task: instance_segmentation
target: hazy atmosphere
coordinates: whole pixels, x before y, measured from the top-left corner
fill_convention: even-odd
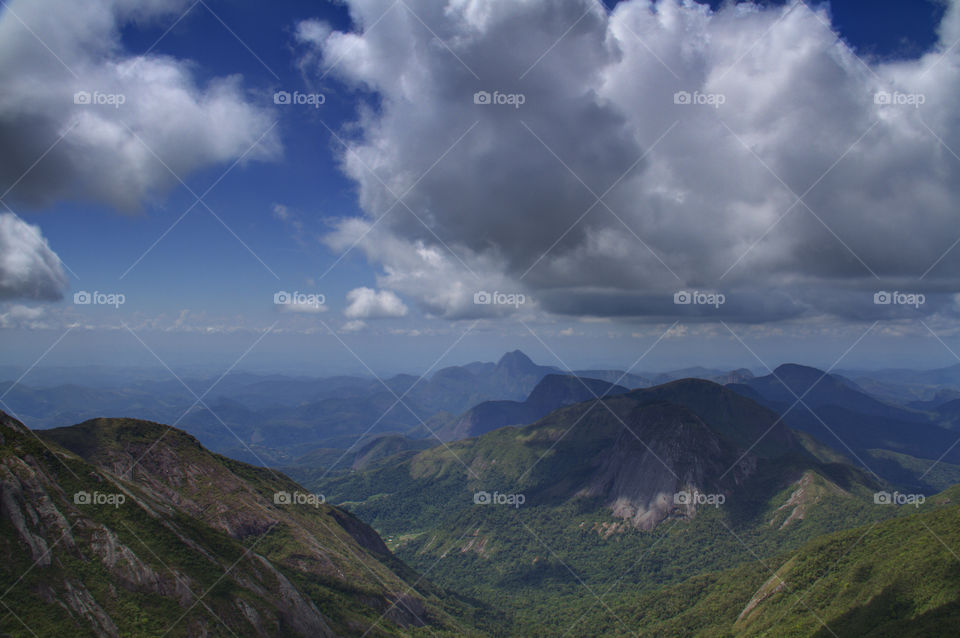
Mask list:
[[[960,0],[113,0],[0,0],[0,559],[0,631],[3,635],[180,636],[924,636],[949,635],[960,619],[960,539],[956,525],[960,474]]]

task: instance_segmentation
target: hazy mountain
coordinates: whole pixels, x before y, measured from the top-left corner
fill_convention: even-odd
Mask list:
[[[735,383],[750,379],[754,376],[750,370],[743,368],[729,371],[696,366],[650,375],[651,380],[650,385],[660,385],[671,381],[688,378],[694,378],[708,380],[720,384]]]
[[[555,367],[538,365],[518,349],[503,355],[498,361],[443,368],[424,378],[403,373],[384,379],[344,376],[321,378],[235,372],[222,377],[184,376],[179,379],[131,369],[127,385],[122,385],[123,371],[94,370],[83,378],[103,385],[97,387],[55,383],[42,388],[11,382],[0,383],[0,394],[10,390],[4,400],[13,412],[40,428],[62,426],[97,417],[131,417],[176,424],[197,436],[206,447],[254,463],[287,463],[313,449],[347,447],[363,432],[374,434],[400,434],[418,427],[419,436],[430,436],[430,430],[449,425],[452,418],[487,400],[523,400],[544,377],[561,371]],[[31,373],[29,380],[56,382],[77,370],[53,370],[49,374]],[[609,370],[596,372],[603,377],[643,384],[642,378]],[[205,397],[202,406],[192,392]]]
[[[524,401],[489,401],[478,404],[447,426],[436,432],[437,437],[445,442],[479,435],[509,425],[521,425],[528,424],[563,406],[597,397],[609,396],[629,391],[625,387],[598,380],[558,374],[551,374],[542,378]]]
[[[940,392],[960,392],[960,364],[931,370],[891,369],[875,370],[860,370],[838,371],[839,374],[854,380],[866,391],[878,397],[902,403],[933,401]]]
[[[960,450],[954,445],[957,435],[941,426],[940,420],[922,411],[882,402],[862,391],[858,385],[842,377],[804,366],[782,365],[770,375],[727,386],[731,389],[760,402],[783,415],[784,422],[792,427],[809,433],[841,454],[879,476],[903,487],[931,493],[943,486],[925,482],[926,472],[938,458],[949,464],[960,464]],[[874,450],[885,450],[896,454],[879,454]],[[913,459],[905,465],[899,461]],[[803,398],[803,403],[796,403],[799,397]]]

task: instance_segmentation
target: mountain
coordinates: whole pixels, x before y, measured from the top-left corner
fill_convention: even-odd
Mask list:
[[[788,406],[796,402],[798,397],[803,397],[804,404],[814,407],[833,405],[853,412],[899,419],[906,421],[923,421],[922,415],[879,401],[861,390],[855,383],[839,375],[829,374],[815,368],[793,364],[784,364],[775,369],[772,374],[745,380],[741,382],[756,392],[768,402]]]
[[[676,380],[690,378],[694,378],[712,381],[719,384],[736,383],[753,378],[753,374],[750,370],[743,368],[728,371],[697,366],[650,375],[652,381],[647,385],[661,385]]]
[[[716,383],[687,379],[566,406],[525,427],[504,427],[473,438],[390,459],[365,471],[328,478],[311,485],[374,526],[402,559],[419,569],[430,567],[435,582],[508,611],[514,623],[510,635],[562,635],[582,614],[587,618],[575,635],[631,634],[641,627],[612,626],[606,632],[592,630],[594,620],[607,613],[582,593],[584,587],[600,592],[619,584],[634,597],[684,582],[691,578],[793,550],[818,535],[891,516],[893,512],[873,505],[877,483],[805,434],[793,432],[771,410]]]
[[[842,371],[843,375],[853,378],[863,378],[892,384],[935,387],[949,387],[960,388],[960,363],[945,367],[927,370],[895,369]]]
[[[855,381],[859,386],[872,395],[902,404],[921,403],[935,401],[942,393],[951,393],[955,399],[960,393],[960,364],[948,367],[930,370],[891,369],[870,371],[860,370],[838,371],[842,375]]]
[[[278,473],[211,453],[185,431],[134,419],[92,419],[78,425],[34,432],[0,412],[0,573],[4,609],[0,629],[10,635],[131,636],[485,636],[908,636],[949,635],[960,615],[960,562],[951,548],[960,544],[956,523],[960,485],[927,497],[895,493],[885,505],[878,490],[892,490],[811,435],[788,426],[760,393],[783,399],[768,378],[752,387],[691,378],[633,390],[596,380],[550,373],[526,395],[503,410],[548,410],[529,425],[500,427],[475,437],[421,449],[427,443],[396,435],[368,435],[348,448],[315,450],[295,460],[305,487]],[[853,411],[876,408],[857,387],[841,378],[810,400],[817,411],[843,410],[880,423],[886,416]],[[920,460],[885,448],[870,448],[871,459],[909,468]],[[782,377],[790,389],[808,390],[815,371],[786,369]],[[960,467],[942,462],[928,477],[938,483],[960,478]]]
[[[809,433],[856,463],[903,488],[931,494],[942,488],[944,484],[926,481],[927,473],[937,460],[953,465],[960,465],[960,451],[955,444],[958,435],[942,426],[949,416],[935,414],[880,401],[861,390],[858,385],[842,377],[803,366],[785,365],[779,367],[770,375],[726,386],[732,390],[756,400],[783,415],[784,422],[793,428]],[[797,403],[798,396],[803,398],[803,403]]]
[[[399,435],[377,435],[364,437],[348,448],[320,448],[292,460],[290,465],[281,465],[276,468],[300,483],[316,482],[329,476],[341,473],[368,469],[380,463],[405,455],[409,456],[438,444],[435,438],[414,439]]]
[[[99,419],[40,433],[30,432],[23,424],[0,412],[0,526],[4,606],[14,614],[3,617],[3,629],[12,634],[91,636],[324,636],[368,634],[382,636],[408,635],[425,630],[442,635],[478,634],[467,618],[451,616],[476,609],[427,583],[390,553],[377,533],[350,514],[327,504],[284,476],[210,453],[186,432],[154,423],[125,419]]]
[[[509,425],[522,425],[530,423],[561,407],[593,398],[623,393],[629,391],[625,387],[598,380],[558,374],[550,374],[542,378],[524,401],[489,401],[478,404],[447,426],[436,432],[437,437],[443,441],[451,441],[479,435]]]
[[[960,429],[960,399],[953,399],[945,402],[936,407],[935,411],[942,425],[955,430]]]
[[[132,370],[128,385],[122,384],[122,375],[91,374],[90,380],[103,386],[91,387],[64,383],[39,387],[10,382],[0,383],[0,391],[11,410],[39,428],[52,428],[103,416],[144,418],[158,422],[175,423],[197,437],[207,448],[253,464],[288,466],[311,450],[344,449],[354,444],[359,434],[400,435],[416,429],[416,436],[433,438],[429,431],[450,426],[458,415],[481,403],[494,400],[523,401],[545,376],[561,372],[557,367],[537,365],[523,352],[517,350],[506,353],[497,361],[446,367],[423,378],[405,373],[383,379],[343,376],[316,378],[235,372],[222,377],[183,376],[181,381]],[[622,377],[630,383],[645,384],[645,379],[611,370],[595,372],[613,381]],[[66,377],[64,372],[36,377],[38,381],[57,381]],[[196,405],[196,398],[187,387],[205,395],[203,405]]]

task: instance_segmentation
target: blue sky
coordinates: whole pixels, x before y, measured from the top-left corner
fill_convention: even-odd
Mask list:
[[[518,346],[543,363],[576,367],[599,365],[661,369],[700,364],[760,368],[790,361],[840,367],[937,366],[957,363],[955,254],[958,113],[949,91],[957,85],[959,22],[957,4],[905,1],[710,5],[626,1],[604,10],[581,0],[534,3],[453,3],[445,14],[436,3],[158,1],[137,12],[120,0],[105,1],[88,10],[65,2],[58,12],[7,0],[0,16],[0,78],[12,89],[0,109],[0,136],[13,155],[0,166],[6,257],[0,291],[0,342],[8,364],[78,365],[84,363],[227,367],[243,355],[239,368],[302,372],[420,371],[429,365],[493,359]],[[68,103],[76,90],[125,95],[119,107]],[[871,98],[886,88],[924,101],[895,111]],[[473,104],[476,91],[524,96],[520,106]],[[724,100],[696,111],[669,98],[680,91]],[[74,303],[80,291],[123,295],[121,306]],[[324,96],[320,106],[274,103],[277,91]],[[322,298],[323,305],[276,305],[279,290]],[[922,303],[875,304],[878,290],[922,296]],[[676,293],[722,297],[721,304],[676,304]],[[523,302],[476,304],[480,291],[505,293]],[[867,230],[861,214],[876,208]],[[911,223],[905,207],[922,209]]]

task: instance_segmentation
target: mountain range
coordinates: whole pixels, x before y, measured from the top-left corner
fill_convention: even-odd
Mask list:
[[[304,378],[285,389],[283,379],[231,379],[224,387],[246,395],[217,399],[216,417],[232,427],[254,413],[270,417],[243,433],[251,449],[283,459],[282,468],[261,467],[208,450],[198,433],[133,418],[97,418],[62,427],[29,431],[18,419],[0,414],[0,524],[3,528],[3,630],[10,635],[177,636],[580,635],[723,636],[935,635],[957,618],[960,563],[955,554],[960,473],[950,444],[956,440],[954,399],[910,405],[871,392],[844,376],[788,363],[761,377],[746,371],[693,370],[707,378],[656,379],[603,370],[571,374],[535,364],[517,350],[495,363],[446,368],[427,379],[392,377],[389,391],[376,381],[338,376],[327,390]],[[169,400],[141,389],[59,387],[51,394],[14,389],[32,410],[111,398],[158,406]],[[437,410],[424,421],[410,409],[420,385],[441,395],[417,403]],[[179,421],[185,429],[197,428],[202,408]],[[310,391],[320,400],[283,406]]]

